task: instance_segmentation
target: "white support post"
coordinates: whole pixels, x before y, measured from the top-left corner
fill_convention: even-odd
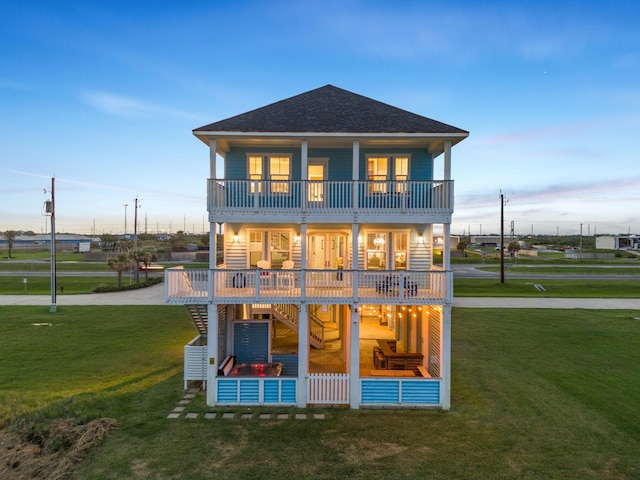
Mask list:
[[[451,312],[452,308],[451,305],[444,305],[442,313],[442,358],[441,373],[442,377],[441,390],[441,402],[443,410],[449,410],[451,406],[451,395],[450,391],[451,387]]]
[[[301,294],[300,298],[301,302],[305,303],[307,298],[306,291],[306,283],[307,261],[307,223],[302,223],[300,227],[301,229],[300,233],[301,251],[301,256],[300,260],[301,264],[300,290]]]
[[[451,227],[450,224],[443,224],[443,250],[442,254],[443,262],[443,269],[446,271],[450,270],[451,266],[450,265],[450,247],[451,249],[450,231]]]
[[[359,205],[358,206],[359,187],[359,156],[360,158],[359,149],[359,143],[358,139],[353,141],[352,156],[352,186],[353,184],[352,193],[352,211],[357,212]]]
[[[349,355],[350,353],[350,397],[349,401],[351,409],[359,409],[361,401],[360,357],[359,337],[360,335],[360,305],[354,302],[351,306],[350,344]]]
[[[304,179],[308,179],[307,169],[308,163],[308,140],[302,140],[301,145],[301,177]]]
[[[217,174],[216,167],[217,162],[216,147],[216,139],[210,139],[209,142],[210,154],[209,152],[210,168],[210,178],[215,179]]]
[[[358,246],[359,224],[353,222],[352,227],[352,259],[351,268],[353,272],[353,277],[352,281],[353,289],[353,296],[351,308],[350,343],[349,353],[350,357],[350,407],[355,409],[359,408],[361,399],[360,376],[360,348],[359,344],[360,326],[360,313],[358,277],[359,265],[359,253]]]
[[[210,272],[208,286],[208,295],[209,299],[213,299],[214,285],[214,275],[216,267],[217,247],[216,222],[211,222],[211,212],[209,212],[209,246],[210,244],[209,253],[209,268]],[[210,179],[216,179],[216,165],[217,161],[216,152],[216,139],[209,139],[210,156]],[[215,188],[210,190],[210,194],[215,195]],[[211,204],[210,199],[208,199],[209,206]]]
[[[221,359],[217,358],[218,346],[218,304],[210,304],[207,306],[208,312],[207,347],[207,381],[206,402],[208,406],[214,406],[217,401],[217,372]]]
[[[450,140],[446,140],[444,146],[444,180],[451,180],[451,147],[452,143]]]
[[[302,302],[299,307],[299,317],[298,324],[299,328],[298,343],[298,386],[297,393],[298,407],[302,408],[306,408],[307,404],[307,375],[309,360],[309,330],[308,311],[306,302]]]
[[[353,271],[353,277],[352,281],[354,301],[358,301],[359,296],[358,287],[359,254],[359,244],[358,240],[359,232],[359,224],[353,222],[352,227],[351,266],[351,270]]]

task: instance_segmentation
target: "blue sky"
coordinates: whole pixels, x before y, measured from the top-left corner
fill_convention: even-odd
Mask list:
[[[506,195],[505,222],[514,222],[516,233],[579,233],[627,233],[640,231],[640,166],[637,143],[640,135],[640,3],[634,0],[610,2],[562,1],[275,1],[38,1],[0,0],[0,231],[12,229],[46,232],[48,218],[41,215],[53,175],[56,179],[57,232],[121,233],[124,227],[125,203],[131,231],[134,197],[140,198],[140,229],[202,233],[206,226],[206,178],[208,174],[208,149],[191,134],[193,129],[327,84],[331,84],[470,131],[470,137],[452,149],[456,204],[452,233],[490,233],[499,231],[500,191]]]

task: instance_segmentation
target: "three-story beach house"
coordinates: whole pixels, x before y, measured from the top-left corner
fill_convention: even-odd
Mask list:
[[[328,85],[194,130],[194,135],[209,147],[208,214],[210,229],[210,268],[201,270],[174,268],[166,271],[167,302],[186,305],[200,334],[185,347],[185,381],[203,381],[208,405],[235,405],[389,407],[450,407],[450,369],[452,285],[449,238],[454,199],[451,172],[451,147],[469,136],[467,131]],[[218,231],[222,231],[224,260],[216,262]]]

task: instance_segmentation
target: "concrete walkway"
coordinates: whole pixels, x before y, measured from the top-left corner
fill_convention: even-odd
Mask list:
[[[166,304],[164,296],[165,295],[164,284],[159,284],[151,287],[144,288],[119,292],[101,293],[73,295],[58,294],[56,297],[56,306],[87,305],[161,305]],[[0,295],[0,305],[45,306],[51,305],[51,295]]]
[[[524,298],[508,297],[455,297],[453,306],[460,308],[549,308],[572,309],[635,309],[640,310],[640,299],[592,298],[568,298],[528,297]],[[165,293],[163,283],[147,288],[111,293],[72,295],[58,294],[56,300],[56,306],[87,305],[161,305],[166,304],[164,297]],[[0,305],[47,306],[51,304],[51,295],[0,295]]]

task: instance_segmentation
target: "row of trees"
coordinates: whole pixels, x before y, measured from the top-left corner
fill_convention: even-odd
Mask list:
[[[136,248],[132,240],[127,238],[118,239],[116,246],[116,254],[107,259],[107,264],[110,269],[117,271],[118,277],[118,288],[122,287],[122,274],[135,266],[135,282],[139,284],[139,272],[141,264],[145,266],[145,281],[148,281],[148,269],[149,265],[157,260],[157,256],[153,250],[142,248]]]

